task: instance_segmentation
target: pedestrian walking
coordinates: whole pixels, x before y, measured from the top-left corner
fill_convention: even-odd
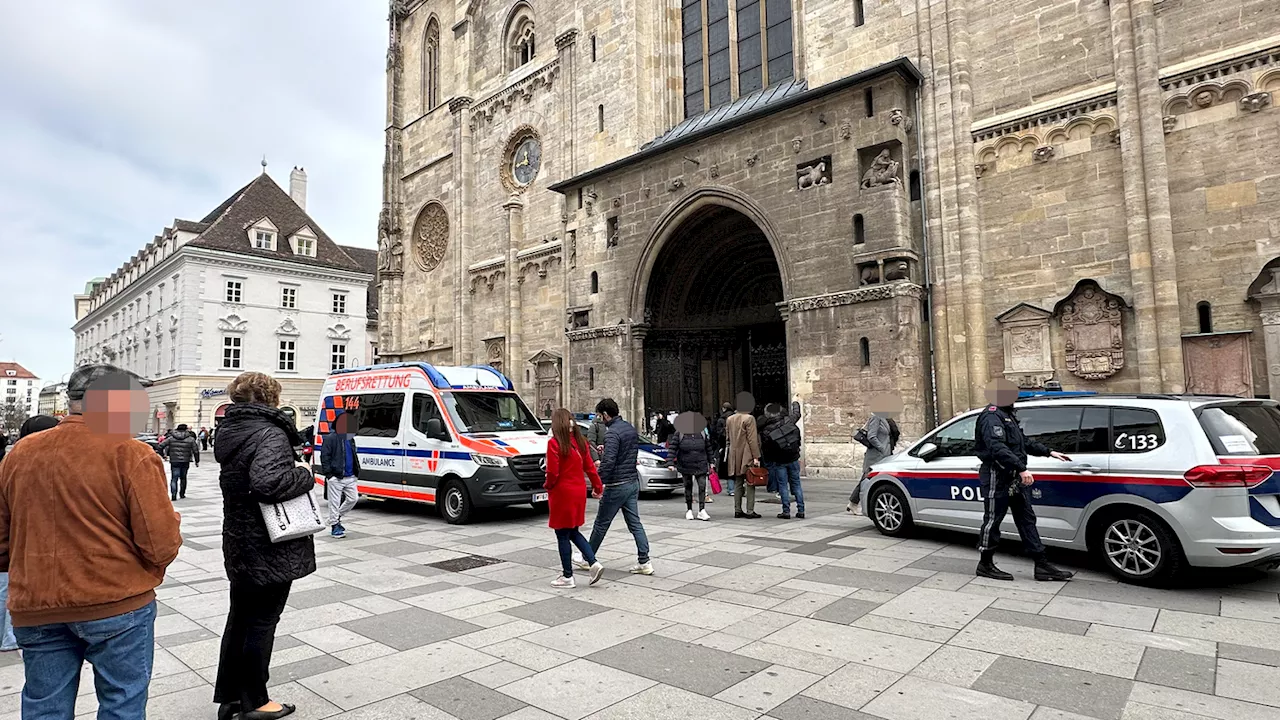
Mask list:
[[[209,443],[209,433],[207,427],[202,426],[197,433],[197,437],[200,443],[202,451],[207,451]]]
[[[1027,554],[1035,560],[1034,576],[1037,581],[1067,581],[1075,575],[1049,563],[1037,527],[1037,519],[1032,504],[1033,475],[1027,469],[1028,454],[1070,462],[1069,457],[1025,436],[1016,416],[1014,404],[1018,396],[1018,388],[1009,380],[996,380],[987,390],[988,407],[978,415],[975,432],[975,453],[981,461],[979,476],[984,502],[984,514],[979,543],[980,561],[976,570],[976,576],[1005,581],[1014,581],[1014,576],[999,569],[994,562],[994,554],[1001,537],[1000,527],[1006,513],[1012,508],[1014,522]]]
[[[159,445],[161,453],[170,461],[170,490],[171,500],[185,499],[187,489],[189,469],[193,461],[198,468],[200,460],[200,448],[197,439],[189,430],[187,424],[179,424]]]
[[[574,588],[576,584],[573,574],[572,549],[576,546],[590,570],[590,585],[597,584],[605,569],[598,561],[590,543],[579,531],[584,522],[589,477],[591,497],[601,498],[603,487],[595,465],[591,458],[587,439],[567,409],[561,408],[552,412],[552,437],[548,443],[545,488],[548,492],[549,516],[548,526],[554,530],[562,565],[562,575],[550,584],[555,588]]]
[[[325,478],[326,497],[329,510],[328,522],[331,528],[331,537],[340,539],[345,538],[345,529],[341,522],[343,516],[355,507],[359,499],[357,483],[360,471],[359,456],[350,425],[352,416],[342,411],[333,423],[333,430],[322,438],[321,451],[321,471]]]
[[[799,460],[802,442],[801,433],[797,424],[802,416],[800,402],[793,402],[789,412],[784,413],[780,405],[772,403],[765,407],[764,420],[760,427],[761,443],[761,459],[780,495],[782,511],[776,516],[780,519],[791,519],[791,503],[794,496],[796,508],[795,518],[805,519],[805,502],[801,484]]]
[[[223,495],[223,559],[230,586],[230,607],[222,641],[213,701],[219,704],[218,720],[271,720],[294,713],[294,706],[271,701],[267,688],[276,628],[289,595],[291,583],[316,571],[313,537],[309,536],[272,544],[262,517],[260,503],[284,502],[310,492],[316,483],[311,468],[297,460],[293,450],[302,440],[289,417],[278,408],[281,383],[262,373],[246,371],[233,380],[227,390],[232,401],[218,429],[214,447],[215,457],[221,466],[220,484]]]
[[[676,431],[669,440],[669,463],[684,479],[684,492],[687,508],[686,519],[707,521],[711,519],[705,508],[707,497],[707,482],[714,455],[713,447],[706,432],[705,419],[700,413],[689,411],[678,416],[675,423]],[[697,516],[692,508],[696,497],[698,504]]]
[[[629,571],[634,574],[653,575],[653,570],[649,554],[649,543],[639,515],[638,503],[640,482],[637,468],[638,434],[633,425],[620,417],[618,405],[612,398],[604,398],[594,408],[607,429],[602,459],[598,470],[603,490],[589,543],[593,552],[598,552],[614,518],[620,511],[635,541],[637,550],[637,562]],[[574,558],[579,569],[588,569],[591,565],[583,558]]]
[[[655,434],[655,438],[660,445],[665,445],[675,431],[675,426],[671,420],[666,416],[660,416],[657,420],[657,425]]]
[[[755,406],[754,398],[749,393],[743,392],[738,394],[737,411],[727,418],[725,432],[728,445],[726,452],[727,476],[733,479],[734,490],[735,518],[757,519],[762,516],[754,512],[756,487],[746,482],[747,468],[759,465],[760,452],[758,428],[755,417],[751,413]],[[746,500],[745,513],[743,503],[744,495]]]
[[[605,440],[607,433],[607,429],[599,414],[595,414],[592,418],[587,434],[587,439],[593,460],[598,463],[601,459],[604,447]]]
[[[902,402],[899,396],[891,393],[880,393],[873,397],[870,403],[872,413],[862,428],[855,432],[854,440],[866,448],[861,475],[850,496],[846,511],[858,515],[862,515],[861,498],[864,485],[873,465],[892,455],[898,439],[898,428],[894,418],[902,412]]]
[[[138,378],[107,364],[78,367],[69,377],[66,390],[70,414],[55,427],[21,439],[0,465],[0,570],[9,572],[9,605],[16,639],[23,652],[25,683],[21,697],[21,716],[30,719],[68,720],[74,717],[82,667],[87,660],[93,668],[99,719],[145,718],[154,657],[156,606],[155,590],[181,548],[180,519],[166,496],[163,462],[147,445],[132,438],[145,419],[129,409],[151,405]]]

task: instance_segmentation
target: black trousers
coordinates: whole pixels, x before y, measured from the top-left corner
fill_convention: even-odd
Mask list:
[[[230,590],[231,603],[222,643],[214,696],[215,703],[240,703],[243,710],[253,710],[265,705],[269,700],[267,685],[276,629],[290,592],[291,583],[260,585],[233,581]]]
[[[696,480],[697,490],[697,499],[699,510],[705,509],[706,490],[708,475],[704,474],[695,475],[682,473],[684,483],[686,504],[689,510],[692,510],[694,501],[693,489]]]
[[[1031,488],[1021,484],[1020,476],[997,472],[984,463],[979,472],[984,505],[984,518],[978,548],[984,554],[993,553],[999,544],[1001,536],[1000,526],[1007,512],[1012,511],[1015,525],[1028,555],[1038,559],[1044,555],[1044,547],[1036,525],[1036,515],[1032,505]]]

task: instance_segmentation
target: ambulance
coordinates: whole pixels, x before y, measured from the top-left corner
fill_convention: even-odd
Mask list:
[[[545,510],[548,496],[544,488],[548,432],[516,392],[510,380],[494,368],[486,366],[455,367],[435,366],[424,363],[394,363],[336,371],[326,380],[318,406],[316,442],[320,446],[341,413],[349,414],[360,459],[359,493],[364,496],[422,502],[435,505],[450,524],[470,523],[479,508],[526,504]]]

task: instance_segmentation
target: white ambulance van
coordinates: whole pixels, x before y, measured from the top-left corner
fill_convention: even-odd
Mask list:
[[[320,400],[316,431],[316,465],[323,440],[340,413],[350,413],[360,460],[359,492],[365,496],[416,501],[437,505],[446,521],[457,525],[471,521],[477,508],[527,504],[544,509],[548,496],[543,488],[548,434],[502,373],[489,366],[448,367],[417,363],[397,363],[337,371],[326,380]]]

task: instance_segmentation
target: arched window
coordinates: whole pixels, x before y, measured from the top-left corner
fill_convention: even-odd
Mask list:
[[[592,271],[590,278],[590,290],[591,294],[595,294],[599,292],[599,281],[598,272]]]
[[[853,226],[854,244],[861,244],[865,243],[865,222],[862,214],[855,214],[853,218]]]
[[[869,367],[871,364],[869,344],[869,341],[867,337],[863,337],[859,339],[860,359],[860,363],[862,367]]]
[[[595,389],[595,378],[594,367],[588,369],[588,382],[590,391]]]
[[[604,132],[605,128],[605,109],[603,103],[598,106],[598,132]]]
[[[863,0],[854,0],[854,21],[855,27],[859,27],[865,24],[865,17]]]
[[[909,201],[920,201],[922,191],[920,174],[918,170],[912,170],[909,174],[909,180],[908,184],[909,190]]]
[[[1212,313],[1211,304],[1206,301],[1202,301],[1197,304],[1198,321],[1200,333],[1209,333],[1213,332],[1212,327]]]
[[[421,90],[423,107],[422,112],[428,112],[439,105],[440,49],[440,34],[438,21],[433,17],[429,22],[426,30],[423,48],[422,86]]]
[[[536,45],[534,15],[529,3],[521,2],[514,7],[508,19],[506,36],[506,45],[509,58],[508,65],[508,70],[514,70],[523,66],[533,60],[536,54]]]

